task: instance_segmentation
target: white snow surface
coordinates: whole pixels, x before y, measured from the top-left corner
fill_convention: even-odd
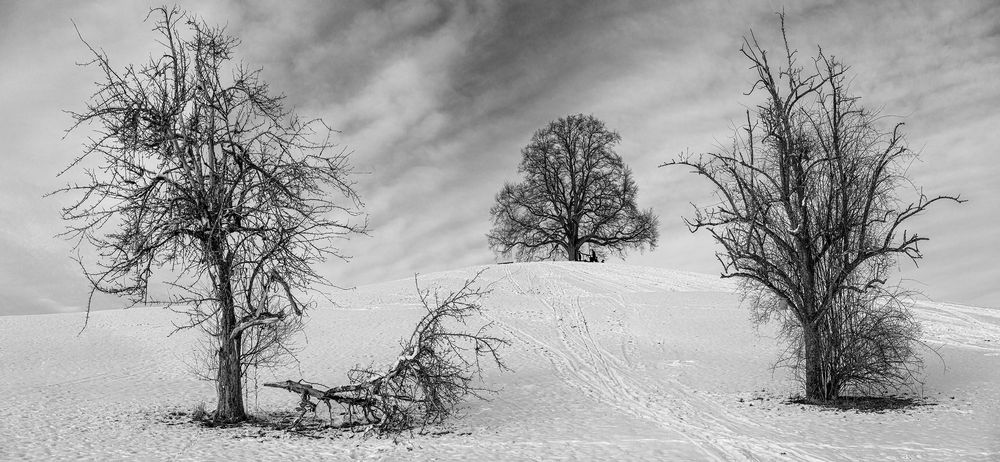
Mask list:
[[[933,405],[880,413],[831,410],[786,403],[801,388],[787,369],[771,367],[784,350],[774,325],[754,326],[732,283],[713,276],[637,266],[561,262],[496,265],[420,275],[420,287],[450,290],[485,267],[480,282],[493,290],[483,301],[485,318],[512,344],[502,352],[513,372],[487,371],[484,384],[498,391],[487,401],[469,400],[452,423],[396,439],[367,437],[351,433],[317,439],[251,427],[207,429],[169,417],[169,412],[189,411],[201,402],[214,407],[214,385],[193,377],[190,365],[202,334],[188,330],[168,336],[182,317],[158,307],[94,312],[82,334],[83,313],[0,317],[0,460],[822,460],[1000,460],[1000,310],[920,301],[913,309],[924,327],[926,366],[917,393]],[[346,383],[346,371],[358,364],[390,364],[399,352],[399,342],[422,314],[412,279],[370,285],[335,294],[337,306],[320,306],[309,313],[297,364],[259,374],[257,382],[303,378],[331,385]],[[251,380],[247,406],[255,413],[294,409],[298,397],[281,389],[255,388]]]

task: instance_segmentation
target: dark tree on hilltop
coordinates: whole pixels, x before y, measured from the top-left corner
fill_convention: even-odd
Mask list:
[[[706,229],[723,248],[716,256],[723,265],[723,277],[741,278],[760,320],[776,315],[792,336],[795,363],[803,370],[807,400],[831,400],[846,391],[865,393],[888,390],[910,382],[920,365],[914,346],[919,330],[901,294],[887,285],[887,277],[899,258],[920,259],[919,243],[928,239],[906,230],[904,224],[939,200],[961,202],[957,196],[928,197],[915,187],[906,201],[901,195],[911,183],[905,173],[916,154],[907,148],[899,122],[889,131],[880,128],[878,115],[863,107],[848,87],[847,67],[821,51],[804,68],[798,64],[795,51],[789,48],[782,15],[781,28],[785,46],[776,69],[752,33],[741,49],[756,77],[750,94],[761,93],[765,98],[734,137],[731,148],[698,156],[685,156],[664,165],[685,165],[715,185],[718,204],[696,208],[696,216],[687,222],[692,231]]]
[[[528,145],[523,149],[519,172],[525,175],[521,183],[506,183],[496,197],[496,203],[490,210],[493,220],[493,228],[487,236],[491,249],[502,254],[514,254],[521,260],[546,259],[562,256],[572,261],[580,260],[584,245],[595,251],[599,248],[620,254],[631,248],[655,247],[658,235],[657,218],[650,209],[640,211],[636,204],[637,187],[628,168],[613,148],[622,140],[619,134],[608,130],[602,122],[592,116],[573,115],[556,120],[535,133]]]
[[[312,284],[328,284],[312,265],[331,256],[342,258],[332,240],[365,231],[365,221],[356,222],[360,202],[351,186],[347,154],[330,143],[330,129],[319,120],[302,120],[284,108],[282,97],[272,95],[258,72],[232,60],[239,40],[176,9],[157,8],[151,11],[160,47],[145,64],[114,69],[105,53],[87,45],[102,76],[84,112],[73,114],[77,127],[95,125],[96,133],[68,169],[83,170],[86,180],[56,191],[80,196],[62,215],[70,222],[66,235],[80,245],[96,248],[96,261],[80,261],[94,293],[101,292],[126,297],[134,304],[164,302],[189,318],[177,328],[199,327],[211,335],[218,395],[217,421],[244,420],[243,381],[247,368],[283,353],[285,337],[295,330],[310,302],[307,297]],[[155,273],[166,279],[168,299],[156,301],[149,291]]]

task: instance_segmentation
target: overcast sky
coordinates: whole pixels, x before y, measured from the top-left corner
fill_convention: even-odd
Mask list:
[[[689,234],[680,218],[691,213],[691,204],[711,201],[711,191],[696,175],[656,167],[682,152],[708,152],[726,141],[752,99],[742,96],[754,79],[737,49],[751,26],[768,49],[778,47],[777,1],[617,2],[600,0],[588,2],[325,2],[181,2],[182,6],[242,38],[237,57],[263,69],[263,77],[303,116],[321,118],[342,132],[338,141],[352,151],[359,189],[370,217],[371,235],[342,244],[352,260],[325,263],[321,271],[337,285],[352,286],[495,261],[484,236],[490,225],[488,210],[504,180],[514,180],[521,150],[536,129],[567,113],[593,114],[624,137],[618,151],[636,175],[639,207],[652,207],[660,218],[660,245],[655,251],[630,255],[625,263],[718,274],[714,245],[706,234]],[[797,2],[785,4],[791,44],[807,57],[819,46],[853,66],[853,88],[865,104],[906,122],[908,141],[922,156],[910,172],[927,193],[959,193],[970,201],[962,206],[944,204],[912,222],[911,229],[929,237],[919,269],[904,261],[900,272],[909,286],[936,300],[1000,307],[1000,5],[997,1]],[[155,36],[143,20],[150,6],[137,2],[0,2],[0,315],[80,310],[88,289],[70,256],[70,244],[52,237],[62,229],[58,209],[65,199],[41,198],[64,182],[55,175],[79,152],[86,130],[62,138],[72,119],[62,111],[82,109],[99,74],[75,64],[88,58],[70,20],[88,41],[103,48],[118,66],[143,60],[154,48]]]

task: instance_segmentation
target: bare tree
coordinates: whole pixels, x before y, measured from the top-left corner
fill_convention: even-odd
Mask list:
[[[382,433],[398,432],[420,425],[439,423],[452,414],[459,403],[469,396],[480,397],[490,389],[477,386],[475,382],[481,378],[484,365],[495,365],[501,370],[507,369],[497,352],[508,341],[488,333],[491,323],[484,324],[474,330],[466,329],[470,319],[481,314],[480,298],[488,293],[474,286],[481,272],[465,282],[461,288],[444,296],[416,287],[426,312],[409,337],[401,342],[402,350],[394,363],[385,370],[360,366],[348,374],[349,384],[326,389],[318,384],[300,381],[265,383],[267,387],[281,388],[301,395],[299,422],[308,412],[315,412],[318,402],[326,403],[332,419],[332,402],[346,407],[348,417],[341,426],[366,424]]]
[[[158,8],[150,11],[162,50],[153,52],[148,63],[115,69],[106,54],[84,41],[94,57],[88,64],[101,70],[102,77],[84,112],[72,113],[77,127],[98,126],[80,156],[65,170],[84,169],[86,181],[69,185],[55,192],[79,194],[79,199],[62,211],[69,223],[65,235],[79,246],[87,244],[97,250],[96,261],[79,261],[91,285],[88,312],[97,291],[129,298],[133,304],[164,303],[189,316],[178,328],[201,327],[214,341],[218,403],[214,416],[219,422],[245,419],[242,382],[247,365],[281,354],[283,340],[294,330],[309,304],[309,286],[328,283],[312,266],[331,256],[344,258],[333,245],[334,239],[365,231],[366,222],[358,219],[360,203],[349,179],[348,155],[330,142],[330,129],[319,120],[302,120],[283,107],[283,97],[272,95],[259,72],[232,60],[239,40],[176,9]],[[149,288],[159,280],[165,277],[167,298],[158,301]]]
[[[919,331],[899,293],[886,286],[888,274],[899,258],[920,259],[919,243],[928,239],[906,230],[903,224],[938,201],[963,202],[956,196],[927,197],[915,187],[912,201],[904,201],[899,195],[910,182],[905,171],[916,155],[906,147],[899,122],[888,133],[878,127],[879,115],[864,108],[848,88],[847,67],[819,50],[808,71],[797,63],[796,52],[788,46],[783,14],[780,22],[785,51],[776,70],[751,31],[741,50],[757,77],[749,94],[763,93],[765,99],[734,138],[731,147],[720,152],[680,158],[664,165],[685,165],[714,184],[719,201],[715,206],[697,207],[695,218],[686,221],[692,232],[705,228],[723,248],[717,255],[725,277],[741,278],[761,320],[776,315],[796,337],[794,350],[803,368],[807,400],[832,400],[846,389],[865,391],[889,388],[907,382],[920,363],[912,345]]]
[[[620,254],[629,248],[655,247],[658,235],[657,218],[650,209],[641,212],[636,205],[637,187],[628,168],[613,148],[622,140],[619,134],[608,130],[602,122],[592,116],[580,114],[558,119],[535,133],[530,142],[523,150],[519,170],[525,177],[521,183],[506,183],[496,197],[496,203],[490,210],[493,220],[493,228],[487,236],[491,249],[502,254],[514,253],[521,259],[564,257],[571,261],[580,261],[583,246],[597,247]]]

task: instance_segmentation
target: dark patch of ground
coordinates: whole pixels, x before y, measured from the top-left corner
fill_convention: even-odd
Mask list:
[[[786,403],[792,404],[816,406],[826,410],[853,411],[861,413],[884,413],[890,411],[898,411],[903,412],[915,409],[919,407],[937,405],[924,398],[907,396],[845,396],[830,400],[815,400],[798,397],[789,399]]]
[[[472,435],[469,431],[461,432],[449,426],[436,425],[408,430],[394,434],[380,434],[374,431],[372,425],[346,422],[332,422],[314,415],[303,417],[302,413],[289,411],[263,412],[249,415],[247,420],[239,422],[217,422],[212,419],[211,413],[205,412],[203,408],[197,408],[193,411],[173,409],[164,413],[158,412],[152,416],[155,420],[168,425],[181,425],[223,430],[228,429],[237,431],[230,435],[235,438],[249,438],[253,439],[270,438],[304,437],[317,439],[324,438],[333,439],[363,437],[385,437],[397,442],[406,437],[423,436],[435,437],[452,434],[460,436]]]

